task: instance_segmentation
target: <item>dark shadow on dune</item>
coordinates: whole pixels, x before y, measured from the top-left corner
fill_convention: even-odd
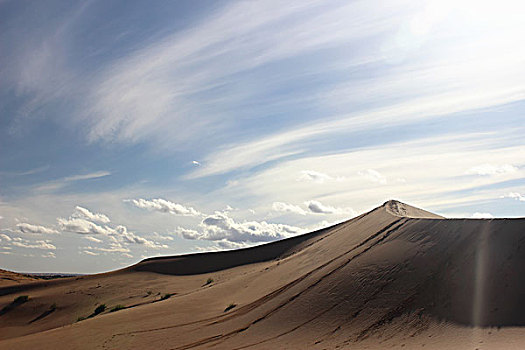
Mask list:
[[[344,224],[344,222],[336,225],[309,233],[294,237],[253,247],[230,251],[199,253],[171,257],[158,257],[146,259],[135,265],[128,268],[134,271],[144,271],[172,275],[185,275],[202,274],[226,269],[244,265],[272,260],[283,257],[293,252],[295,248],[306,241]]]
[[[504,220],[468,220],[463,222],[465,237],[457,238],[458,244],[451,243],[449,251],[444,251],[445,258],[441,269],[437,271],[429,285],[432,290],[433,302],[429,306],[432,314],[441,319],[470,326],[495,327],[525,326],[525,219],[506,219]]]
[[[15,297],[14,301],[0,310],[0,316],[12,310],[18,306],[21,305],[29,300],[30,299],[26,296],[20,296],[16,298]]]
[[[30,324],[34,322],[38,321],[46,317],[55,311],[57,307],[56,306],[54,303],[49,309],[45,311],[41,314],[29,322]]]

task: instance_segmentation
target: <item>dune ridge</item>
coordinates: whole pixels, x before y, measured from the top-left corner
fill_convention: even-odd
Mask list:
[[[109,273],[0,288],[0,308],[11,303],[14,297],[22,293],[29,295],[29,300],[0,316],[0,349],[49,348],[121,349],[126,348],[185,349],[336,349],[375,349],[394,348],[457,349],[492,348],[521,349],[525,343],[525,306],[522,302],[525,288],[525,219],[448,219],[397,201],[388,201],[371,211],[331,227],[289,239],[235,251],[203,253],[147,259],[127,268]],[[78,316],[88,316],[103,303],[109,308],[94,317],[76,323]],[[107,310],[121,304],[125,308],[117,312]],[[49,312],[54,301],[56,308]]]

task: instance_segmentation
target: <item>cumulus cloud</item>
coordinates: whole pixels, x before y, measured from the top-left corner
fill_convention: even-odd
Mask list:
[[[39,225],[35,225],[27,223],[18,223],[16,226],[21,233],[40,234],[57,234],[58,232],[57,230],[49,228]]]
[[[132,204],[139,208],[146,209],[152,211],[157,211],[165,213],[169,213],[174,215],[191,216],[199,216],[200,214],[198,211],[191,207],[187,207],[183,205],[159,198],[150,200],[142,199],[135,199],[129,200]]]
[[[39,249],[48,250],[56,250],[56,247],[47,240],[38,240],[33,242],[28,240],[17,237],[18,238],[13,238],[11,244],[14,246],[25,248]]]
[[[466,174],[485,176],[495,175],[499,175],[516,172],[518,168],[510,164],[497,165],[487,164],[484,164],[470,168],[466,173]]]
[[[42,258],[56,258],[56,256],[54,252],[48,252],[46,253],[41,255]]]
[[[525,195],[519,194],[521,193],[514,192],[510,192],[507,194],[500,197],[503,198],[511,198],[520,201],[525,202]]]
[[[1,235],[0,233],[0,241],[4,240],[5,241],[9,242],[13,240],[12,239],[11,237],[7,235],[2,233]]]
[[[333,180],[333,177],[332,177],[327,174],[325,174],[320,172],[309,170],[303,170],[305,171],[301,171],[301,173],[297,180],[300,181],[312,181],[318,183],[323,183],[328,180]]]
[[[196,166],[200,166],[200,162],[199,162],[195,160],[191,162],[193,163],[192,164]]]
[[[93,213],[87,209],[76,205],[75,209],[75,213],[71,216],[78,218],[84,218],[88,220],[97,222],[102,223],[108,223],[111,221],[110,220],[106,215],[98,213]]]
[[[108,235],[111,233],[111,229],[107,226],[101,226],[82,218],[78,218],[70,217],[69,219],[59,218],[57,219],[59,226],[61,230],[79,234],[97,234]]]
[[[470,217],[477,219],[490,219],[494,217],[493,215],[489,213],[476,212]]]
[[[183,238],[195,240],[224,241],[239,243],[246,243],[250,242],[254,243],[265,242],[281,239],[300,233],[301,229],[297,227],[281,224],[268,223],[264,221],[260,222],[253,221],[237,222],[222,212],[217,212],[204,218],[201,223],[199,231],[180,227],[176,230]]]
[[[150,248],[168,248],[168,246],[157,243],[136,235],[132,232],[128,231],[125,226],[119,225],[113,230],[110,234],[125,242],[143,245]]]
[[[312,200],[310,201],[305,202],[305,203],[310,212],[317,214],[348,214],[354,216],[356,215],[356,213],[353,209],[349,208],[339,208],[326,205],[323,204],[318,201]]]
[[[167,248],[167,246],[155,242],[139,236],[128,230],[126,226],[122,225],[118,225],[114,227],[107,225],[99,225],[89,220],[109,222],[108,216],[99,213],[95,214],[84,208],[76,206],[74,213],[68,219],[60,218],[57,219],[59,227],[64,231],[84,235],[100,235],[108,237],[112,240],[113,245],[109,251],[124,252],[130,251],[120,245],[121,243],[136,244],[143,245],[150,248]],[[103,240],[90,236],[84,238],[100,244]]]
[[[385,176],[384,176],[379,172],[373,169],[366,169],[368,170],[358,172],[358,175],[370,181],[381,184],[386,184],[387,180]]]
[[[305,210],[298,206],[291,204],[280,202],[275,202],[272,204],[272,208],[274,211],[285,212],[289,212],[298,214],[302,215],[306,215],[307,213]]]

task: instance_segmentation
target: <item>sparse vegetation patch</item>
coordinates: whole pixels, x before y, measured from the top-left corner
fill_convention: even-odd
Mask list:
[[[226,312],[236,307],[237,305],[233,303],[231,303],[225,308],[224,312]]]
[[[18,304],[18,305],[26,302],[29,300],[29,296],[25,295],[21,295],[23,296],[18,296],[18,297],[14,299],[13,303]]]
[[[94,311],[92,316],[95,316],[105,311],[106,309],[106,305],[104,304],[102,304],[98,306]]]
[[[120,304],[119,304],[115,306],[111,309],[110,308],[110,312],[115,312],[126,308],[126,307]]]

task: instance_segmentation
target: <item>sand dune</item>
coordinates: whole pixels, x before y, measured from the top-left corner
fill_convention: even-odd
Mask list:
[[[22,274],[17,273],[0,269],[0,287],[3,287],[13,285],[17,285],[23,283],[31,282],[33,281],[37,281],[38,279],[33,277]]]
[[[290,239],[242,250],[148,259],[126,269],[104,274],[0,287],[0,349],[206,349],[386,349],[521,349],[525,348],[525,259],[525,219],[448,219],[396,201],[389,201],[374,210],[335,226]],[[93,311],[103,303],[107,309],[95,316]],[[14,302],[21,295],[28,295],[27,301]],[[118,305],[126,307],[116,312],[109,312]]]

